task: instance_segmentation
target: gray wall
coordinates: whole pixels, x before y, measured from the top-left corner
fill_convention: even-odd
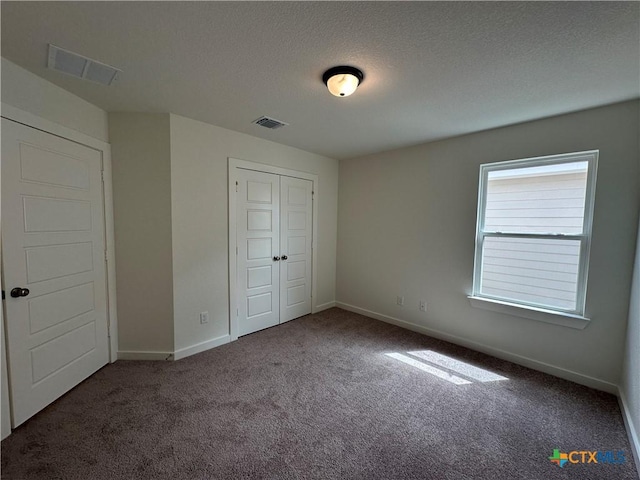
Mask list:
[[[627,332],[627,338],[624,362],[624,368],[620,388],[620,392],[626,405],[628,420],[635,441],[636,457],[636,462],[640,462],[640,220],[638,226],[638,237],[634,268]]]
[[[620,376],[625,338],[639,201],[639,101],[632,101],[614,105],[344,161],[340,163],[337,277],[337,299],[340,303],[404,321],[412,325],[437,331],[468,345],[578,381],[614,391]],[[586,329],[580,330],[477,309],[470,306],[466,296],[472,291],[472,282],[479,164],[491,162],[588,150],[600,150],[586,311],[592,321]],[[428,302],[426,313],[419,312],[418,305],[421,298]],[[396,295],[405,295],[405,307],[396,306]]]
[[[1,62],[2,87],[2,102],[58,124],[67,127],[108,143],[108,123],[107,112],[92,104],[41,78],[3,58]]]
[[[199,345],[217,341],[229,335],[228,210],[228,158],[232,157],[317,174],[319,178],[318,267],[317,306],[332,306],[335,299],[335,267],[337,228],[338,161],[247,135],[170,114],[115,113],[108,115],[112,152],[118,303],[119,349],[124,358],[161,358],[175,352],[181,355]],[[199,313],[209,311],[209,324],[200,324]]]
[[[109,131],[112,147],[112,159],[117,290],[118,294],[118,323],[119,351],[154,352],[174,352],[172,247],[170,137],[170,115],[163,114],[110,113],[109,118]]]
[[[171,114],[171,181],[173,224],[173,259],[176,351],[229,333],[228,216],[228,157],[246,160],[318,175],[318,266],[317,298],[312,299],[317,307],[335,302],[335,273],[337,214],[338,161],[315,154]],[[209,324],[201,325],[198,314],[208,310],[211,319]]]

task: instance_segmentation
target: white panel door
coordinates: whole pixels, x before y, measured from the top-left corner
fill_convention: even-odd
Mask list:
[[[237,169],[236,206],[237,303],[238,335],[242,336],[311,313],[312,223],[313,202],[312,197],[313,181],[257,171]]]
[[[311,313],[311,294],[312,198],[313,183],[308,180],[282,176],[280,185],[281,191],[280,203],[281,221],[280,249],[281,253],[280,304],[280,323]]]
[[[238,170],[237,201],[237,249],[238,335],[244,335],[279,324],[279,236],[280,220],[279,203],[280,199],[278,175],[246,170]]]
[[[2,124],[2,222],[3,276],[6,295],[6,326],[12,407],[12,423],[14,428],[86,378],[108,362],[108,335],[105,268],[104,211],[101,173],[102,167],[101,153],[85,146],[3,119]]]

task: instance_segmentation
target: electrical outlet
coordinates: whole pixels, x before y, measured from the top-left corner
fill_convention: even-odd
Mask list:
[[[419,306],[419,310],[422,312],[426,312],[426,309],[427,305],[426,301],[422,300],[421,299]]]
[[[200,323],[203,324],[207,324],[209,321],[209,313],[205,311],[200,313]]]
[[[397,296],[397,305],[402,306],[404,305],[404,296]]]

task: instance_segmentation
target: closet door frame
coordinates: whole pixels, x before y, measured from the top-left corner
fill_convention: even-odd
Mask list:
[[[228,157],[228,222],[229,250],[228,254],[229,262],[229,324],[230,340],[235,341],[238,337],[238,308],[237,285],[237,212],[236,187],[238,179],[238,170],[242,169],[274,174],[312,181],[313,186],[312,235],[312,267],[311,290],[312,299],[311,308],[312,313],[316,313],[317,309],[316,299],[317,295],[317,237],[318,201],[319,197],[318,186],[318,175],[255,162]]]

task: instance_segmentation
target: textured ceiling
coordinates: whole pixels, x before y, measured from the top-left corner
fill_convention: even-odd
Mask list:
[[[108,111],[170,112],[336,158],[356,156],[640,97],[640,4],[636,2],[124,2],[2,2],[2,56]],[[123,69],[123,73],[111,88],[94,84],[45,69],[48,42]],[[353,96],[341,99],[330,95],[321,81],[323,71],[338,64],[355,65],[365,72],[364,82]],[[250,123],[264,114],[291,124],[274,132]]]

